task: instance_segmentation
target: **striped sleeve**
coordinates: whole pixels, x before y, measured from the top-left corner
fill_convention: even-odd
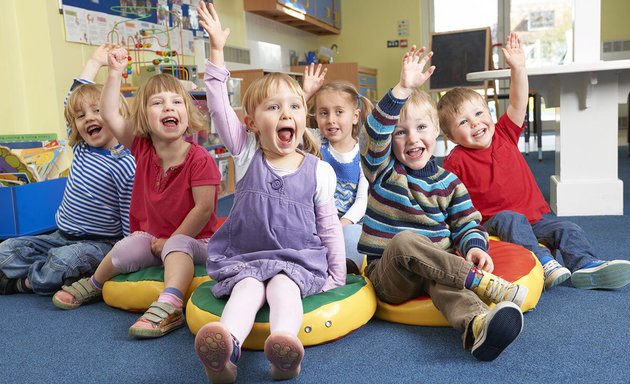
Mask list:
[[[361,161],[365,177],[371,183],[375,181],[378,176],[393,160],[391,153],[391,136],[399,117],[400,111],[406,100],[398,99],[393,96],[390,90],[379,102],[365,122],[359,138],[361,154]]]
[[[451,176],[455,181],[450,203],[447,209],[447,215],[451,232],[451,240],[462,256],[464,257],[471,248],[479,248],[487,252],[488,244],[488,235],[484,228],[480,225],[481,219],[481,214],[477,211],[473,205],[467,190],[464,185],[452,172]]]

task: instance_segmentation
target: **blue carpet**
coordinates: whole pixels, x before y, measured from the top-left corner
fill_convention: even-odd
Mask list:
[[[514,383],[630,383],[630,286],[614,291],[582,291],[565,284],[544,293],[536,309],[526,314],[523,334],[496,360],[486,363],[478,362],[462,348],[459,334],[451,328],[418,327],[389,323],[374,319],[350,335],[328,344],[307,348],[301,376],[291,382],[300,383]],[[139,341],[128,337],[127,330],[139,315],[110,308],[102,302],[70,311],[57,310],[48,298],[31,295],[0,296],[2,335],[0,339],[0,383],[201,383],[207,381],[193,349],[193,336],[186,327],[160,339]],[[629,216],[615,217],[567,217],[583,227],[603,259],[630,259]],[[270,382],[267,372],[268,364],[262,352],[245,351],[239,365],[239,383]],[[548,196],[549,177],[553,171],[553,153],[548,152],[540,163],[531,154],[528,159],[544,193]],[[625,206],[630,208],[630,164],[625,148],[620,148],[620,176],[625,182]]]

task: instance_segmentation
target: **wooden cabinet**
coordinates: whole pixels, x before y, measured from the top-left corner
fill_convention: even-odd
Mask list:
[[[242,97],[249,86],[253,81],[264,76],[269,73],[278,72],[278,71],[269,70],[261,69],[249,69],[247,70],[238,70],[230,71],[231,77],[243,79],[241,83],[241,105],[242,103]],[[302,84],[303,74],[303,68],[301,72],[284,72],[296,79],[300,85]]]
[[[244,0],[244,10],[291,26],[310,33],[321,35],[339,34],[341,25],[340,6],[340,0]]]
[[[368,98],[374,103],[378,101],[377,86],[377,69],[369,68],[358,65],[358,63],[335,63],[331,64],[324,64],[323,67],[327,68],[326,83],[335,80],[345,80],[353,84],[358,90],[360,94]],[[298,72],[303,74],[304,70],[304,66],[292,66],[290,71]]]

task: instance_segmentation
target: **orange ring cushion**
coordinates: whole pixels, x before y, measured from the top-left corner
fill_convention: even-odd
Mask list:
[[[509,281],[528,286],[528,295],[521,308],[524,313],[536,307],[544,286],[544,275],[542,266],[533,253],[519,245],[501,241],[491,236],[488,251],[494,262],[494,274]],[[387,321],[413,325],[434,326],[450,326],[442,314],[433,304],[429,296],[421,296],[398,305],[390,304],[378,300],[375,317]]]

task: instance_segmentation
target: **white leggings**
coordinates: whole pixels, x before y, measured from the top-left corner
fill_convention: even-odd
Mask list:
[[[246,278],[235,284],[222,314],[221,321],[238,341],[242,344],[251,331],[255,321],[255,317],[259,309],[267,302],[270,308],[270,333],[285,332],[297,337],[303,318],[303,312],[302,301],[299,288],[290,278],[283,274],[279,274],[270,279],[266,284],[253,278]]]

